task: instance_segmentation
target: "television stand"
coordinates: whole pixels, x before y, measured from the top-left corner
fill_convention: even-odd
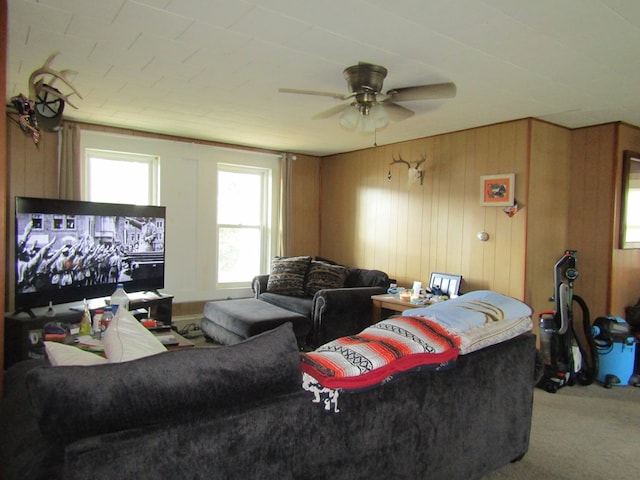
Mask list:
[[[53,305],[54,315],[46,315],[50,307],[41,307],[32,309],[24,309],[11,313],[5,313],[5,326],[4,365],[5,369],[17,362],[31,358],[44,358],[44,348],[42,330],[45,324],[52,321],[69,324],[80,323],[84,309],[83,302],[67,304]],[[161,293],[136,292],[128,294],[130,298],[129,310],[139,320],[150,317],[170,327],[172,323],[172,308],[173,296]],[[95,310],[103,308],[106,304],[106,298],[87,299],[92,317]]]
[[[157,291],[151,292],[146,291],[142,292],[128,293],[130,301],[129,304],[129,309],[135,317],[141,320],[145,318],[152,318],[166,325],[171,326],[172,322],[172,303],[174,296],[161,293]]]
[[[14,311],[11,315],[16,316],[22,313],[26,313],[30,318],[35,319],[39,317],[29,308],[24,308],[26,309],[22,309]]]

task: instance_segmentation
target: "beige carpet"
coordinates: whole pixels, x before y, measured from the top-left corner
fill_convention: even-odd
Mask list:
[[[512,480],[535,479],[625,479],[640,478],[640,387],[615,387],[609,390],[596,383],[586,387],[582,386],[562,387],[555,395],[539,389],[535,389],[532,427],[529,451],[521,461],[506,466],[484,477],[483,480],[507,479]]]

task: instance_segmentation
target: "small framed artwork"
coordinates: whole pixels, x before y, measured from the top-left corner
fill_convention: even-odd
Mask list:
[[[514,200],[515,174],[502,174],[498,175],[491,175],[481,176],[481,205],[486,206],[513,206]]]

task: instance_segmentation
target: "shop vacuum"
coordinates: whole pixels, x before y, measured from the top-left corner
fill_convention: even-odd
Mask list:
[[[599,356],[591,328],[588,307],[582,298],[573,294],[573,284],[579,273],[577,269],[577,251],[567,250],[554,266],[554,292],[555,310],[539,313],[540,340],[543,368],[542,376],[536,386],[554,394],[560,387],[574,385],[576,381],[583,385],[590,385],[597,377]],[[582,315],[583,338],[579,336],[574,326],[573,307],[575,302],[580,308]]]
[[[607,388],[614,386],[624,386],[629,385],[640,386],[640,377],[635,372],[635,362],[636,340],[628,323],[621,317],[611,316],[599,317],[593,323],[592,332],[596,345],[599,361],[597,380]]]

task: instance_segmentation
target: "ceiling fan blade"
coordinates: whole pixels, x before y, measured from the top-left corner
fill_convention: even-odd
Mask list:
[[[312,90],[295,89],[289,88],[279,88],[279,93],[286,93],[301,94],[321,96],[325,96],[330,97],[341,100],[345,100],[354,95],[352,94],[343,94],[331,92],[318,91]]]
[[[400,121],[404,120],[413,116],[415,112],[407,108],[397,104],[390,102],[383,102],[379,104],[383,106],[390,119],[394,121]]]
[[[400,101],[422,100],[437,99],[452,98],[456,96],[456,85],[453,83],[439,83],[441,84],[436,84],[408,87],[388,90],[386,93],[390,100],[395,102]]]
[[[316,119],[324,119],[329,118],[336,115],[340,113],[350,106],[351,104],[347,103],[343,103],[335,106],[327,110],[318,113],[311,118]]]

